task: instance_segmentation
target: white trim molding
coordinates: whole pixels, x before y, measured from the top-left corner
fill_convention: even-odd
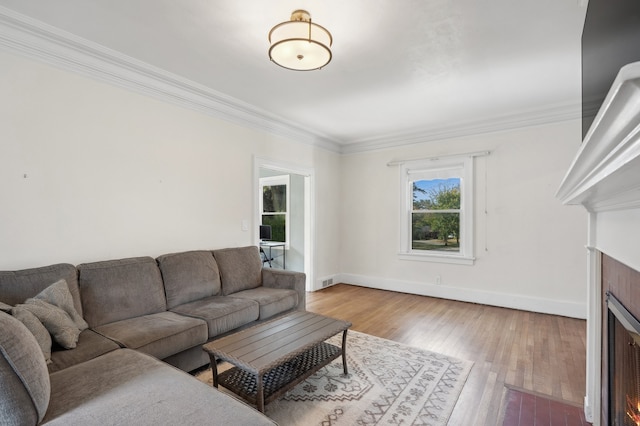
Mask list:
[[[586,420],[594,425],[600,422],[594,418],[599,417],[600,409],[600,402],[601,377],[600,370],[602,361],[600,348],[602,344],[602,333],[601,322],[596,319],[602,317],[601,303],[602,303],[601,291],[602,287],[600,281],[601,266],[599,258],[599,252],[594,247],[587,247],[588,279],[587,300],[587,312],[588,318],[593,318],[587,321],[586,340],[587,355],[586,364],[586,394],[584,398],[584,411]]]
[[[340,151],[344,154],[349,154],[386,149],[398,146],[403,146],[470,136],[482,134],[501,132],[521,128],[537,126],[565,121],[581,119],[581,104],[578,100],[574,102],[550,105],[542,109],[519,111],[500,116],[485,117],[481,119],[438,127],[431,126],[425,129],[418,129],[412,132],[405,132],[378,136],[374,138],[345,142]]]
[[[340,145],[328,136],[306,130],[297,125],[254,106],[177,75],[42,22],[0,6],[0,48],[42,61],[48,64],[167,102],[191,109],[249,128],[263,131],[336,152],[340,152]]]
[[[465,288],[439,285],[435,283],[409,281],[344,273],[336,275],[334,282],[344,283],[378,289],[447,299],[534,312],[557,315],[574,318],[585,319],[587,314],[585,304],[583,303],[525,296],[515,294],[483,291],[474,289],[469,287]]]
[[[579,101],[550,105],[540,108],[518,111],[498,116],[490,116],[440,127],[431,127],[380,135],[372,138],[355,140],[340,139],[317,130],[313,130],[215,90],[70,33],[0,5],[0,48],[79,74],[164,101],[197,111],[252,129],[265,132],[341,154],[347,154],[507,130],[581,118],[581,105]]]
[[[259,188],[260,169],[263,168],[278,171],[283,173],[300,175],[304,177],[304,209],[305,213],[304,240],[304,271],[306,275],[305,287],[308,292],[314,289],[316,262],[315,254],[316,248],[316,228],[315,219],[316,215],[315,204],[315,169],[313,168],[269,158],[254,156],[253,161],[253,184],[254,188],[253,207],[254,214],[253,225],[254,244],[258,245],[259,241],[258,226],[260,222],[259,201],[261,195]]]
[[[586,285],[587,301],[586,356],[586,376],[584,406],[585,420],[597,426],[600,422],[601,398],[600,394],[601,384],[601,371],[602,359],[601,355],[602,335],[602,303],[601,260],[600,253],[596,247],[596,237],[597,213],[588,213],[587,242],[587,280]]]
[[[398,257],[402,260],[453,263],[464,265],[473,265],[475,261],[474,250],[474,215],[475,211],[474,194],[475,189],[474,178],[474,157],[470,155],[462,155],[458,156],[446,156],[422,160],[406,161],[399,163],[400,210],[399,215],[399,244]],[[458,210],[459,218],[459,235],[461,242],[458,252],[447,252],[436,250],[421,250],[412,248],[412,214],[417,212],[413,207],[413,183],[419,180],[439,179],[445,177],[458,177],[460,181],[461,203]],[[455,212],[457,210],[439,210],[446,213]]]
[[[565,204],[581,204],[590,212],[596,212],[640,208],[640,130],[640,61],[625,66],[621,69],[594,120],[578,153],[564,179],[556,195]]]
[[[601,398],[602,386],[601,380],[602,314],[602,285],[600,251],[609,252],[619,257],[637,258],[633,243],[629,244],[625,240],[636,241],[632,236],[640,232],[636,220],[631,219],[631,225],[620,231],[612,227],[612,216],[623,216],[640,208],[640,62],[635,62],[621,68],[592,123],[576,156],[558,190],[556,195],[564,204],[583,205],[589,213],[587,256],[587,335],[586,392],[584,400],[585,418],[596,426],[600,425]]]

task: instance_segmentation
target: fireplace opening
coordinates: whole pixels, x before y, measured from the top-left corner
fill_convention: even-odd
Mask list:
[[[640,323],[613,294],[607,292],[608,322],[609,394],[609,424],[613,426],[640,426]]]

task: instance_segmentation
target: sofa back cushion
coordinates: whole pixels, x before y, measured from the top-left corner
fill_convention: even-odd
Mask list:
[[[254,246],[230,248],[212,251],[220,270],[222,290],[223,295],[229,295],[241,291],[259,287],[262,283],[262,264],[258,247]]]
[[[0,301],[8,304],[14,306],[25,301],[26,299],[34,297],[45,289],[61,279],[65,280],[71,294],[74,306],[79,315],[83,315],[81,300],[78,288],[78,284],[77,271],[75,266],[70,264],[57,264],[49,266],[15,271],[0,271]]]
[[[35,338],[31,333],[20,321],[5,313],[0,311],[0,376],[0,423],[11,425],[37,425],[43,418],[49,404],[51,390],[48,371],[44,357]]]
[[[221,288],[219,269],[211,251],[190,251],[186,252],[169,254],[158,257],[157,260],[163,279],[168,310],[179,305],[212,296],[220,294]]]
[[[130,318],[166,311],[166,302],[161,275],[155,259],[148,257],[139,257],[124,259],[89,263],[78,265],[80,290],[85,319],[90,327],[94,327]]]

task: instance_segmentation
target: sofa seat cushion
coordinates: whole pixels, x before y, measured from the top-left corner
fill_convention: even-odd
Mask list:
[[[128,319],[96,327],[95,331],[117,342],[123,347],[135,349],[161,359],[198,345],[203,344],[207,341],[207,324],[202,320],[184,316],[171,312],[162,312]]]
[[[301,272],[287,270],[267,268],[262,268],[262,286],[270,288],[294,289],[298,294],[298,305],[296,309],[301,310],[305,310],[306,306],[306,274]]]
[[[121,348],[118,344],[112,340],[105,337],[89,329],[80,332],[76,348],[67,350],[60,347],[54,344],[51,354],[51,363],[47,366],[50,373],[61,370],[97,357],[105,353]]]
[[[51,400],[43,424],[52,425],[162,425],[202,425],[206,424],[275,425],[273,421],[247,405],[201,382],[184,372],[139,352],[126,349],[119,349],[70,368],[51,374]]]
[[[295,290],[258,287],[259,288],[242,291],[233,294],[233,298],[242,298],[256,301],[259,305],[260,314],[258,319],[262,320],[295,308],[298,304],[298,295]]]
[[[208,337],[211,338],[255,321],[259,318],[259,306],[256,301],[244,298],[240,298],[221,296],[214,296],[197,301],[184,304],[172,309],[172,311],[183,315],[202,319],[207,322],[208,328]]]
[[[219,294],[221,290],[220,277],[218,266],[211,251],[190,251],[163,255],[156,259],[162,274],[168,310],[179,305]]]

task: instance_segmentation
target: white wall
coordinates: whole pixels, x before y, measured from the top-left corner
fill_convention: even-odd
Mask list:
[[[11,270],[61,262],[77,263],[142,255],[154,256],[173,251],[251,245],[255,229],[241,231],[241,221],[254,219],[253,156],[270,158],[314,169],[316,206],[314,271],[317,279],[330,276],[357,284],[584,317],[586,214],[578,207],[562,207],[553,195],[580,142],[580,125],[578,121],[345,156],[242,127],[11,54],[0,53],[0,269]],[[492,155],[477,160],[476,265],[464,266],[398,260],[398,169],[386,165],[390,160],[491,149]],[[442,285],[434,285],[436,275],[441,275]]]
[[[564,207],[555,197],[555,193],[580,143],[581,135],[579,120],[568,122],[438,142],[432,142],[388,150],[348,155],[342,158],[342,192],[340,280],[361,285],[585,318],[586,314],[586,231],[587,215],[581,207]],[[399,260],[399,168],[386,166],[389,161],[484,150],[492,151],[489,156],[476,158],[475,253],[477,259],[474,266]],[[436,285],[436,276],[441,276],[441,285]]]
[[[0,52],[0,269],[13,270],[60,262],[77,263],[143,255],[155,256],[173,251],[252,245],[255,229],[241,230],[242,220],[254,220],[253,157],[260,156],[297,164],[315,170],[318,211],[315,271],[324,275],[336,272],[338,245],[338,217],[322,214],[324,210],[335,211],[339,207],[338,190],[339,158],[337,154],[241,127],[194,111],[162,102],[18,56]]]
[[[613,258],[636,270],[640,270],[640,249],[638,249],[638,241],[640,241],[640,209],[629,209],[621,211],[615,211],[601,212],[597,214],[595,244],[599,250]]]
[[[286,262],[287,269],[304,272],[304,249],[305,243],[304,239],[305,233],[305,214],[304,210],[305,204],[305,195],[304,191],[305,183],[305,177],[301,175],[290,174],[290,210],[290,233],[290,248],[287,253]]]

